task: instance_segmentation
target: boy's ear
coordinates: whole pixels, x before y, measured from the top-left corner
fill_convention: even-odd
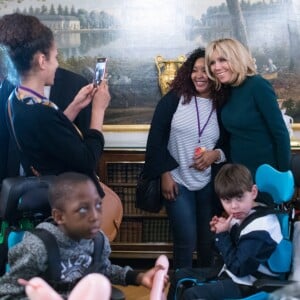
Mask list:
[[[255,183],[252,187],[252,192],[251,190],[253,197],[254,201],[257,197],[258,193],[258,189],[256,184]]]
[[[53,209],[52,210],[52,216],[54,220],[57,224],[62,224],[64,222],[63,213],[60,209],[55,208]]]

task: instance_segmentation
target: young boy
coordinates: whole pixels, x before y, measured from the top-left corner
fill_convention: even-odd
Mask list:
[[[253,292],[252,285],[257,278],[262,278],[276,275],[269,270],[266,263],[276,248],[278,243],[282,240],[282,236],[279,222],[276,215],[267,213],[268,208],[260,206],[255,202],[258,193],[256,185],[253,182],[250,171],[244,166],[237,164],[226,164],[220,170],[215,179],[215,190],[222,203],[224,209],[228,216],[227,218],[214,216],[210,223],[211,230],[215,233],[215,245],[222,257],[224,262],[224,266],[216,272],[217,276],[211,281],[198,286],[194,286],[185,290],[182,297],[183,300],[200,299],[236,299],[247,296]],[[168,296],[168,299],[174,299],[174,286]],[[251,220],[249,216],[255,212],[257,217]],[[258,211],[263,212],[258,215]]]
[[[105,235],[103,249],[94,249],[94,239],[99,233],[101,226],[101,199],[94,183],[88,176],[71,172],[58,175],[49,189],[49,199],[52,210],[52,216],[55,223],[45,222],[40,224],[36,227],[47,230],[54,236],[59,248],[61,270],[59,284],[63,283],[70,284],[68,289],[61,292],[64,296],[68,294],[78,280],[85,276],[87,269],[91,266],[93,259],[94,251],[102,251],[99,265],[93,267],[93,273],[100,273],[104,275],[114,284],[126,285],[130,284],[137,285],[142,285],[148,288],[152,287],[153,278],[157,268],[153,268],[144,273],[138,273],[132,270],[129,266],[123,267],[111,264],[109,257],[111,250],[109,242]],[[22,241],[9,251],[9,256],[10,272],[0,279],[0,299],[20,299],[25,298],[24,286],[17,283],[19,278],[29,280],[34,277],[43,277],[47,280],[45,276],[48,265],[48,255],[44,244],[39,237],[30,232],[26,232]]]

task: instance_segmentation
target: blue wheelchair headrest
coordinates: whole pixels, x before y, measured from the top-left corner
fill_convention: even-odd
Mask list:
[[[295,188],[294,178],[291,171],[281,172],[275,169],[271,166],[267,164],[263,164],[257,169],[255,179],[257,186],[259,191],[268,193],[272,198],[275,204],[279,205],[291,200],[293,196]],[[290,271],[292,256],[292,242],[288,239],[290,238],[289,217],[288,212],[277,213],[277,215],[280,223],[283,236],[282,241],[278,244],[276,249],[271,256],[268,261],[269,266],[272,271],[278,273],[285,273]]]
[[[293,175],[291,171],[281,172],[275,169],[271,166],[267,164],[263,164],[258,168],[256,172],[255,181],[259,191],[264,192],[270,194],[275,204],[281,204],[290,201],[294,193],[294,179]]]

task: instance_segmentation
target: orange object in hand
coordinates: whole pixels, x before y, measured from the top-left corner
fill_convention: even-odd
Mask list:
[[[206,148],[204,147],[196,147],[194,151],[194,155],[197,156],[198,156],[204,152],[205,152]]]

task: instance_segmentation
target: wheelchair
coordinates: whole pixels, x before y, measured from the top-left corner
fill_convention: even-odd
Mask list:
[[[2,275],[7,271],[5,261],[7,255],[8,247],[11,247],[17,243],[22,239],[25,230],[29,230],[33,228],[38,224],[50,216],[51,212],[47,193],[49,185],[55,176],[45,176],[41,178],[35,177],[21,177],[7,178],[3,180],[1,189],[0,200],[0,216],[1,222],[0,241],[0,245],[6,255],[2,255],[1,260],[0,274]]]
[[[276,214],[280,224],[283,238],[277,246],[275,250],[267,261],[268,266],[272,272],[279,275],[271,279],[259,279],[254,282],[253,286],[249,287],[252,294],[246,298],[238,300],[264,300],[268,299],[270,293],[288,283],[287,278],[291,269],[293,245],[291,240],[292,232],[291,220],[293,213],[293,209],[291,205],[291,200],[294,194],[295,186],[293,173],[290,170],[286,172],[280,172],[269,165],[263,164],[257,170],[255,180],[258,189],[261,193],[265,193],[271,197],[264,196],[258,199],[266,200],[272,199],[272,208],[268,209],[272,214]],[[205,282],[214,281],[219,271],[215,270],[206,274],[205,269],[201,274],[196,268],[194,273],[190,270],[179,275],[176,285],[175,299],[180,298],[184,290],[190,286],[201,285]],[[229,297],[224,300],[232,300]]]
[[[0,276],[10,271],[7,262],[7,253],[9,249],[21,241],[26,230],[32,229],[37,225],[51,216],[51,210],[48,199],[48,188],[55,176],[30,177],[19,177],[7,178],[3,180],[0,195],[0,214],[1,224],[0,239],[1,255]],[[112,288],[111,300],[125,300],[125,296],[123,292],[114,286]]]
[[[300,161],[300,156],[293,155],[291,162],[290,171],[284,172],[280,172],[267,165],[263,165],[258,168],[255,179],[257,185],[259,190],[270,194],[275,204],[275,208],[280,223],[283,236],[282,244],[278,246],[285,250],[281,252],[282,256],[277,256],[278,250],[273,254],[268,262],[271,269],[275,272],[280,274],[280,278],[272,280],[258,280],[254,283],[254,287],[258,292],[242,300],[263,300],[272,299],[276,300],[285,299],[298,299],[296,298],[285,298],[284,292],[292,290],[296,286],[300,284],[287,278],[291,273],[292,269],[293,251],[293,243],[292,239],[293,233],[293,225],[295,212],[294,205],[291,201],[295,191],[295,187],[300,187],[300,175],[299,171]]]

